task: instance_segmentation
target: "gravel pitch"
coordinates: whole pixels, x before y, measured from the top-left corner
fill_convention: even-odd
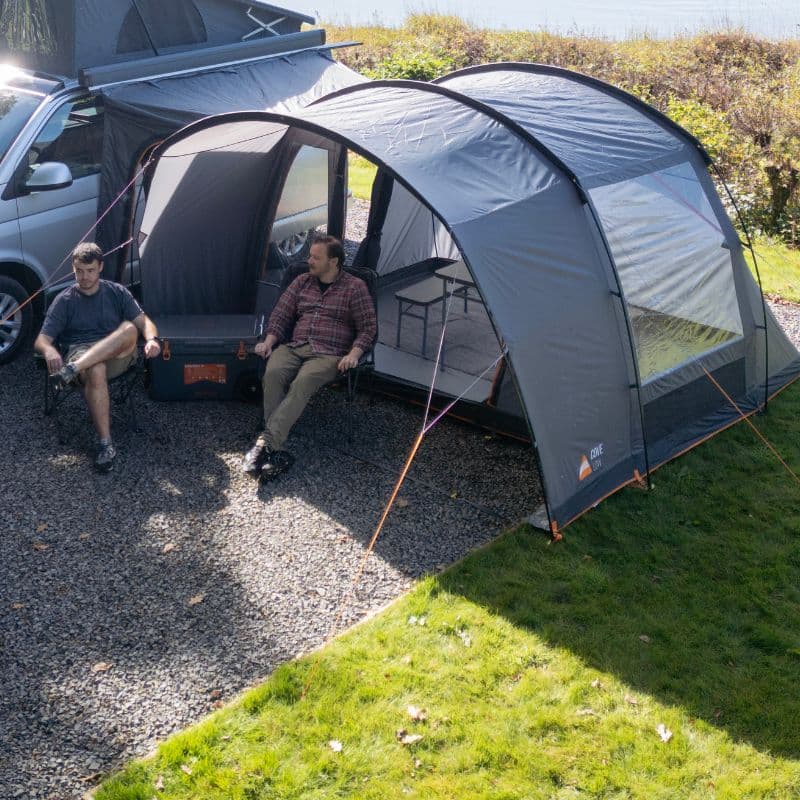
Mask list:
[[[238,469],[255,431],[259,409],[240,403],[155,403],[141,392],[137,399],[143,434],[115,422],[115,438],[121,451],[114,472],[102,477],[91,470],[92,436],[81,405],[76,406],[77,429],[64,446],[58,444],[51,421],[40,416],[42,375],[26,355],[1,369],[0,422],[5,450],[0,469],[3,494],[0,521],[0,798],[80,798],[101,777],[204,715],[269,674],[278,665],[325,642],[421,423],[421,409],[385,399],[358,399],[352,442],[345,437],[343,394],[334,390],[321,391],[299,422],[286,446],[298,456],[293,470],[274,483],[260,488]],[[344,616],[341,627],[355,623],[405,592],[416,577],[442,569],[532,511],[542,498],[532,449],[446,420],[428,435]]]
[[[114,431],[121,452],[113,474],[98,476],[91,469],[92,441],[87,420],[62,447],[40,412],[41,375],[26,356],[1,369],[0,413],[5,451],[0,467],[3,495],[0,518],[0,798],[79,798],[106,774],[267,676],[277,665],[324,643],[421,422],[421,410],[389,400],[360,398],[352,442],[347,442],[342,422],[343,396],[331,389],[317,395],[287,443],[298,458],[292,472],[262,489],[239,472],[240,459],[256,428],[258,408],[236,403],[155,403],[141,393],[137,400],[144,432],[138,435],[119,422]],[[341,625],[361,620],[407,590],[415,578],[448,565],[532,511],[542,498],[532,449],[445,420],[428,435],[365,571]],[[796,343],[800,340],[800,308],[773,303],[774,310]]]

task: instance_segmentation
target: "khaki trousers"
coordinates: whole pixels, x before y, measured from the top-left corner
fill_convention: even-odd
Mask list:
[[[309,343],[296,347],[281,345],[273,351],[268,360],[263,380],[263,404],[266,442],[273,451],[282,448],[293,426],[316,391],[334,379],[338,371],[337,366],[341,357],[314,353]]]

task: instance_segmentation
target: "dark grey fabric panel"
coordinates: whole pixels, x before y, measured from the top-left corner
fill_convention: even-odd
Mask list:
[[[204,44],[207,40],[206,28],[203,19],[192,0],[172,0],[168,3],[164,3],[160,0],[137,0],[136,5],[130,8],[124,19],[117,38],[116,53],[121,54],[128,54],[140,51],[151,51],[154,47],[157,53],[164,49]]]
[[[255,17],[265,24],[271,24],[274,31],[281,35],[300,31],[303,23],[314,24],[314,18],[294,11],[263,3],[257,6],[252,3],[235,0],[195,0],[195,4],[203,17],[206,26],[209,45],[217,45],[239,40],[258,29],[257,25],[247,17],[245,12],[251,7]],[[259,32],[258,36],[265,35]]]
[[[569,501],[578,491],[589,492],[594,483],[605,486],[605,476],[623,466],[627,478],[632,477],[632,453],[640,441],[637,420],[631,416],[631,380],[626,367],[624,332],[620,331],[611,294],[581,206],[570,184],[564,181],[534,199],[455,227],[455,233],[507,350],[536,440],[550,506],[563,509],[555,517],[561,526],[577,512]],[[585,459],[591,463],[591,474],[581,469]]]
[[[73,77],[83,68],[113,63],[139,56],[152,56],[151,38],[157,49],[169,51],[241,42],[246,35],[249,39],[298,32],[303,23],[314,23],[313,17],[262,3],[246,3],[235,0],[137,0],[138,12],[131,0],[47,0],[43,5],[45,13],[37,30],[35,43],[13,40],[5,42],[10,50],[23,53],[24,66]],[[246,16],[249,8],[262,23],[274,23],[270,34]]]
[[[171,187],[169,208],[152,227],[143,227],[147,237],[141,249],[142,301],[149,314],[234,314],[251,313],[254,308],[259,265],[250,246],[263,204],[265,186],[269,185],[277,159],[276,153],[261,149],[229,149],[221,148],[178,159],[176,164],[161,162]],[[264,143],[264,148],[278,140],[277,136]]]

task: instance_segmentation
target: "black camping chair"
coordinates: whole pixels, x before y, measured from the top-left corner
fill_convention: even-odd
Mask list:
[[[142,348],[138,345],[136,359],[128,369],[108,382],[112,417],[118,418],[124,417],[133,431],[139,433],[140,429],[134,396],[137,385],[144,384],[146,373]],[[51,417],[55,424],[58,441],[63,445],[75,430],[65,425],[65,412],[82,393],[79,385],[73,385],[56,388],[48,372],[46,361],[40,353],[34,352],[35,365],[43,371],[43,395],[42,412],[44,416]],[[59,347],[62,357],[66,357],[66,348]]]

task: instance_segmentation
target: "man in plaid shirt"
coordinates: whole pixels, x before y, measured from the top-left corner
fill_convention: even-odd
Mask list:
[[[243,471],[268,481],[290,467],[293,459],[290,454],[281,449],[291,429],[316,391],[334,379],[336,375],[356,366],[361,356],[372,347],[377,331],[375,309],[366,283],[343,270],[344,254],[342,242],[327,235],[313,240],[308,260],[309,270],[295,279],[280,297],[269,319],[266,339],[255,346],[255,353],[268,360],[263,382],[264,429],[244,458]]]

